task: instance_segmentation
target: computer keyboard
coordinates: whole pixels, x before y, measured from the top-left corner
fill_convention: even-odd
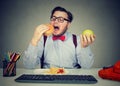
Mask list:
[[[64,83],[79,84],[93,84],[97,83],[97,81],[95,77],[91,75],[38,75],[28,74],[24,74],[15,79],[16,82],[20,82],[33,83]]]

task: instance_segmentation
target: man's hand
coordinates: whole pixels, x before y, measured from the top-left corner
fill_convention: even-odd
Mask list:
[[[82,35],[84,34],[80,35],[81,41],[81,47],[84,48],[88,46],[94,42],[96,37],[95,35]]]
[[[32,38],[31,43],[33,46],[36,46],[38,42],[41,38],[44,32],[45,32],[50,28],[43,24],[41,25],[39,25],[39,26],[35,28],[34,34]]]

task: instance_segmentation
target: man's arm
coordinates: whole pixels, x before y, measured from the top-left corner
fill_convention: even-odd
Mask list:
[[[31,41],[30,42],[28,47],[26,51],[24,52],[23,57],[23,63],[26,68],[35,68],[36,66],[36,65],[40,64],[40,57],[42,56],[43,50],[43,37],[42,37],[44,32],[48,30],[49,28],[45,25],[38,25],[40,26],[36,27]]]
[[[82,68],[89,68],[93,65],[94,59],[93,54],[91,50],[89,45],[85,47],[82,47],[81,44],[81,40],[79,36],[77,38],[78,42],[78,46],[76,48],[76,53],[78,61],[78,62]]]
[[[37,46],[34,46],[30,43],[27,49],[27,51],[26,49],[23,55],[23,63],[26,68],[35,68],[39,63],[40,65],[40,57],[42,56],[43,50],[43,39],[39,41]]]

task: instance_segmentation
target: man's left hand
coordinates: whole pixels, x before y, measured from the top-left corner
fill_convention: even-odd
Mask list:
[[[80,36],[81,40],[81,47],[84,48],[88,46],[94,42],[96,37],[95,35],[85,35],[81,34]]]

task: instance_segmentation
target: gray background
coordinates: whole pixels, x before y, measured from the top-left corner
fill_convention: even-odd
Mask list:
[[[2,67],[2,63],[3,55],[6,52],[10,51],[23,53],[24,51],[27,47],[30,41],[33,34],[34,28],[40,24],[48,23],[51,10],[56,6],[60,6],[64,7],[73,13],[74,17],[74,19],[69,30],[69,32],[74,33],[78,35],[82,33],[83,30],[88,28],[92,29],[95,33],[97,38],[96,39],[96,40],[91,46],[93,52],[95,57],[95,61],[93,67],[101,67],[113,64],[118,60],[120,60],[120,10],[120,4],[119,0],[0,0],[0,67]],[[17,67],[23,67],[22,62],[22,55],[21,58],[17,63]]]

